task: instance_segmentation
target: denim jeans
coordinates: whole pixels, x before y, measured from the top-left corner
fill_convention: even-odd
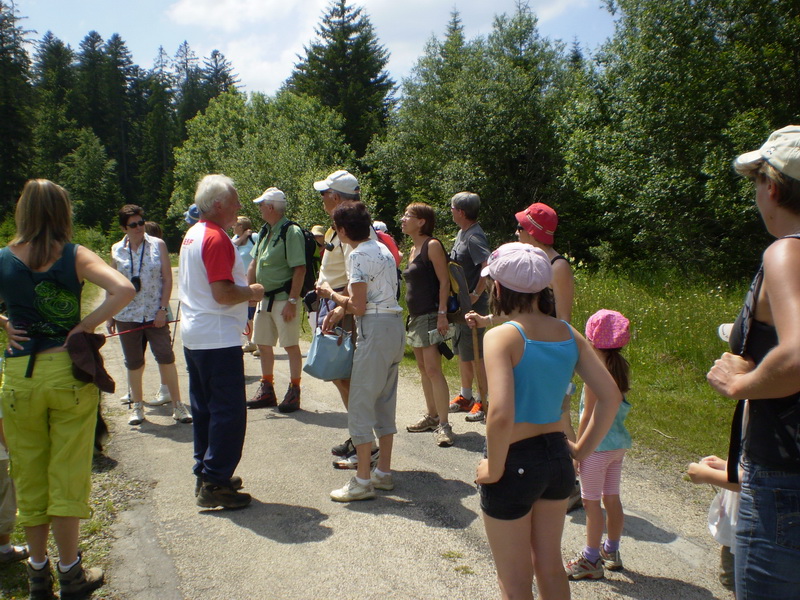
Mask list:
[[[738,521],[736,529],[735,566],[737,600],[763,600],[797,599],[800,587],[800,473],[773,471],[745,461]]]

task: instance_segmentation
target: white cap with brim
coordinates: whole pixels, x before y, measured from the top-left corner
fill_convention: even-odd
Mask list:
[[[329,175],[325,180],[314,182],[313,186],[315,190],[322,192],[330,189],[336,192],[352,195],[357,194],[360,190],[358,179],[346,170],[339,170]]]
[[[734,168],[739,169],[749,167],[754,167],[765,161],[783,174],[794,179],[800,180],[800,126],[790,125],[772,133],[760,149],[740,155],[734,162]]]
[[[260,203],[264,202],[269,203],[274,203],[279,202],[285,204],[287,201],[284,193],[279,189],[275,187],[271,187],[264,191],[262,195],[258,197],[253,200],[254,203]]]

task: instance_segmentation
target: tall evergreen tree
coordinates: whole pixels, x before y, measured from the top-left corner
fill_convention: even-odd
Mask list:
[[[4,213],[13,207],[27,177],[32,152],[31,143],[33,94],[30,79],[30,61],[24,47],[26,32],[20,26],[18,16],[12,6],[0,0],[0,212]]]
[[[215,49],[211,53],[210,57],[204,59],[204,65],[202,71],[202,80],[209,100],[221,94],[232,90],[240,81],[239,77],[234,71],[232,65],[220,51]]]
[[[176,109],[180,140],[185,140],[187,135],[186,128],[186,123],[194,117],[207,106],[208,100],[203,89],[202,72],[198,64],[198,58],[187,42],[185,40],[179,47],[173,60],[173,67],[176,83]]]
[[[346,0],[333,0],[316,31],[318,38],[305,48],[306,56],[297,63],[286,84],[288,90],[318,98],[323,104],[339,112],[344,118],[343,131],[345,138],[359,157],[364,155],[368,145],[375,135],[384,132],[392,100],[393,81],[385,69],[389,56],[385,48],[379,44],[372,25],[363,8],[347,5]]]

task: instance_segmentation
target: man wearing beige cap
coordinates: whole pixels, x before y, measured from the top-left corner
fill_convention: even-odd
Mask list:
[[[353,248],[339,240],[333,228],[329,228],[324,237],[326,251],[323,253],[317,285],[328,283],[332,289],[340,294],[347,294],[347,284],[349,279],[346,266],[348,257]],[[323,180],[314,182],[313,188],[321,193],[324,209],[331,216],[335,208],[344,202],[360,200],[360,187],[357,178],[346,170],[338,170]],[[333,462],[334,468],[349,469],[357,469],[358,460],[352,440],[348,439],[346,441],[333,447],[331,451],[336,458]],[[340,394],[344,407],[348,408],[350,378],[332,381]],[[325,300],[320,300],[319,317],[320,321],[329,310],[334,310],[336,305]],[[377,462],[379,449],[373,448],[372,461]],[[377,233],[370,227],[370,239],[377,240]],[[351,323],[346,320],[342,326],[346,326]]]
[[[256,310],[252,339],[259,348],[262,374],[260,386],[252,399],[247,402],[248,409],[253,409],[278,406],[280,412],[289,413],[300,409],[300,388],[302,357],[299,345],[300,320],[298,303],[306,269],[304,234],[300,227],[289,221],[285,215],[287,202],[284,192],[272,186],[252,202],[258,205],[265,224],[259,235],[258,243],[251,252],[253,259],[248,268],[247,276],[250,283],[258,282],[265,288],[264,297]],[[290,384],[282,402],[278,405],[274,389],[274,355],[273,348],[279,342],[289,356]]]

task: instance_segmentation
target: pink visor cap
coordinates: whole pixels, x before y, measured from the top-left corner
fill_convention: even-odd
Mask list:
[[[602,309],[591,316],[586,323],[585,332],[586,337],[597,349],[616,349],[621,348],[628,344],[630,339],[629,320],[619,312],[606,309]]]
[[[489,257],[487,266],[481,270],[481,276],[488,276],[510,290],[522,293],[538,293],[549,285],[552,279],[552,268],[547,256],[543,251],[528,244],[515,242],[505,244],[496,249]]]

